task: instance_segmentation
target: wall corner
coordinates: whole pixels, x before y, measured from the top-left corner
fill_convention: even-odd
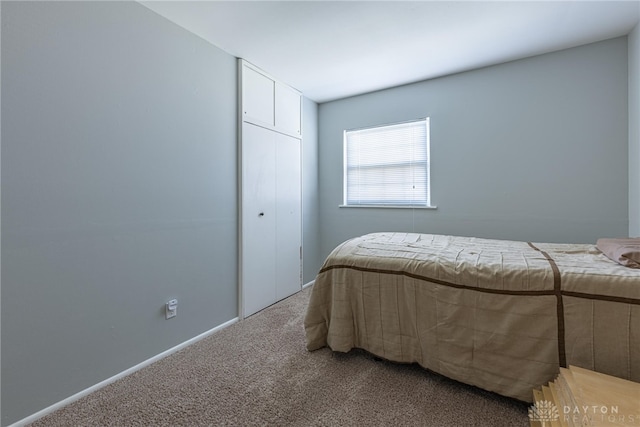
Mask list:
[[[629,142],[629,236],[636,237],[640,237],[640,21],[628,35],[628,112],[629,118],[628,122],[629,130],[628,134]]]

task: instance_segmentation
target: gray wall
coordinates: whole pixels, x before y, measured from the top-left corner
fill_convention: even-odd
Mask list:
[[[303,112],[303,143],[302,152],[303,162],[302,166],[303,182],[303,285],[313,280],[320,268],[322,260],[320,255],[319,234],[318,177],[318,104],[304,97]]]
[[[600,236],[623,236],[628,234],[628,177],[627,37],[611,40],[364,95],[323,104],[319,108],[319,148],[321,253],[324,257],[336,245],[353,236],[376,231],[410,231],[521,240],[557,242],[593,242]],[[438,206],[437,210],[337,208],[342,200],[342,131],[346,129],[426,117],[431,116],[432,203]]]
[[[636,237],[640,237],[640,24],[638,24],[628,36],[628,56],[629,66],[628,70],[629,80],[629,182],[629,236]],[[637,7],[640,9],[640,2]]]
[[[2,425],[19,420],[237,316],[236,59],[134,2],[2,2],[2,10],[2,282]],[[179,300],[177,318],[164,320],[164,303],[173,297]]]

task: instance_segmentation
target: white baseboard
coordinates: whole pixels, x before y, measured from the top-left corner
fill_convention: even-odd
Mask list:
[[[307,283],[302,286],[302,289],[304,289],[313,285],[315,281],[316,280],[313,280]]]
[[[237,322],[240,318],[236,317],[218,326],[165,351],[115,375],[52,405],[8,426],[9,427],[22,427],[35,421],[83,397],[139,370],[184,348]]]

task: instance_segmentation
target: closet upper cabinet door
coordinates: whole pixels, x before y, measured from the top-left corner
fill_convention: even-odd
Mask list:
[[[301,137],[301,97],[300,93],[288,86],[278,82],[275,83],[275,125],[278,130],[284,133],[297,137]]]
[[[260,125],[271,127],[275,127],[275,104],[274,100],[275,94],[275,81],[267,76],[245,65],[244,64],[242,76],[242,93],[243,121],[245,121]]]

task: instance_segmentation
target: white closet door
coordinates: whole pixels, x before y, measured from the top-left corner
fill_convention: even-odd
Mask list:
[[[276,237],[276,298],[279,300],[293,294],[301,289],[301,156],[301,140],[278,133],[276,141],[276,198],[277,202]]]
[[[259,72],[244,65],[243,70],[242,85],[242,120],[260,124],[272,127],[275,126],[275,105],[274,101],[275,93],[275,81]]]
[[[275,127],[284,133],[298,137],[301,137],[301,97],[300,93],[288,86],[278,82],[275,83]]]
[[[273,245],[276,240],[276,143],[277,133],[248,123],[243,123],[242,134],[242,257],[243,315],[248,316],[277,301],[275,286],[276,278],[276,252]]]
[[[302,265],[301,258],[302,234],[301,196],[301,94],[243,60],[239,60],[241,137],[240,144],[241,213],[240,272],[240,316],[246,317],[300,290]]]

